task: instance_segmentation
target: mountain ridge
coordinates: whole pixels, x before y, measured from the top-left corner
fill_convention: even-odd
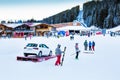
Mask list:
[[[104,28],[108,29],[111,28],[115,27],[116,26],[120,25],[120,1],[118,0],[104,0],[100,1],[91,1],[83,4],[83,17],[85,24],[89,27],[93,25],[103,29]]]

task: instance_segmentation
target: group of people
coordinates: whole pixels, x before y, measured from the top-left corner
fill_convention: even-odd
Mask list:
[[[95,42],[93,41],[91,42],[90,40],[88,44],[87,40],[85,40],[84,45],[84,49],[86,52],[89,46],[89,51],[93,51],[91,50],[95,51]],[[78,57],[80,50],[78,46],[78,43],[76,43],[75,46],[76,54],[75,58],[78,59]]]
[[[89,46],[89,51],[93,51],[91,50],[95,51],[95,42],[94,41],[90,42],[92,41],[87,42],[87,40],[85,40],[84,45],[84,50],[87,51]]]
[[[55,66],[59,66],[61,63],[61,58],[63,52],[65,52],[60,49],[61,45],[59,44],[58,44],[56,50],[55,48],[55,53],[57,57],[57,59],[55,63]],[[87,51],[89,45],[89,51],[93,51],[92,50],[94,51],[95,50],[94,46],[95,48],[95,42],[93,41],[91,42],[90,40],[88,44],[87,40],[85,40],[84,44],[84,48],[86,52]],[[79,53],[82,51],[80,51],[78,43],[75,43],[75,50],[76,52],[75,59],[78,59]]]

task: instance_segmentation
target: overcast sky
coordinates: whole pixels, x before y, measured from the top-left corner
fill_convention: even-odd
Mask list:
[[[3,20],[17,20],[22,19],[20,20],[25,20],[33,18],[37,20],[41,20],[42,19],[53,15],[63,11],[67,9],[71,9],[71,8],[76,6],[79,5],[80,5],[81,9],[82,8],[82,4],[87,0],[0,0],[0,21]]]

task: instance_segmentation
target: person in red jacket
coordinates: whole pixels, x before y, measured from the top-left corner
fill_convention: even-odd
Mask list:
[[[92,41],[92,50],[95,51],[95,43],[96,42]]]

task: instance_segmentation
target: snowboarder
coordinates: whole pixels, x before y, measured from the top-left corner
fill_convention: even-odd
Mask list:
[[[92,45],[91,41],[90,40],[89,43],[89,51],[93,50],[91,49]]]
[[[56,50],[55,48],[55,53],[57,57],[57,61],[56,59],[55,65],[57,66],[61,64],[61,58],[62,52],[60,48],[61,46],[62,45],[58,44]]]
[[[87,40],[85,40],[84,45],[84,50],[87,50],[88,44]]]
[[[77,42],[75,45],[76,54],[75,59],[78,59],[79,53],[80,52],[79,47]]]
[[[95,44],[95,43],[96,42],[92,41],[92,49],[94,52],[95,48],[94,50]]]

